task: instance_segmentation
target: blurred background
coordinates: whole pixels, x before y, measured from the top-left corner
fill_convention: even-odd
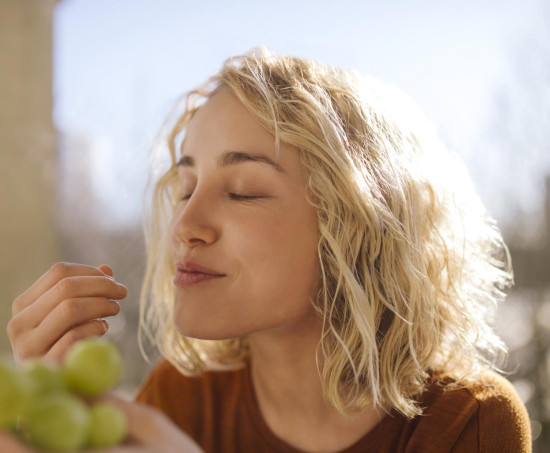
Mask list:
[[[550,452],[550,37],[550,5],[547,0],[421,1],[319,1],[240,2],[165,0],[0,0],[0,321],[4,327],[11,315],[11,302],[57,260],[113,265],[116,278],[127,285],[130,292],[108,334],[123,350],[126,363],[123,390],[132,394],[151,366],[140,356],[136,340],[139,289],[145,265],[140,219],[149,150],[163,119],[177,97],[214,73],[228,57],[262,44],[275,53],[303,56],[377,76],[407,92],[433,120],[445,144],[464,158],[484,202],[497,220],[513,255],[516,285],[499,311],[494,325],[510,347],[509,376],[530,411],[535,452]],[[11,356],[11,347],[3,327],[0,335],[0,356]]]

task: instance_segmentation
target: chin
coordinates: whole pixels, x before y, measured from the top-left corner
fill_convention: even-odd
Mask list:
[[[198,318],[187,316],[175,316],[174,322],[176,331],[185,337],[203,340],[209,340],[213,341],[239,339],[261,331],[270,330],[271,326],[259,325],[245,325],[246,323],[238,323],[234,322],[228,323],[225,319],[207,318],[204,317]]]
[[[233,325],[232,328],[225,323],[218,323],[214,319],[206,317],[197,317],[189,316],[189,314],[177,313],[174,314],[174,325],[177,332],[186,337],[203,340],[228,340],[244,336],[242,330]]]
[[[204,298],[198,299],[179,299],[176,297],[173,316],[174,326],[177,332],[186,337],[204,340],[227,340],[242,337],[261,328],[263,326],[251,325],[255,323],[241,317],[237,317],[232,313],[228,313],[223,306],[216,306],[217,300],[209,300]]]
[[[186,326],[182,327],[177,324],[175,327],[178,333],[186,337],[201,340],[209,340],[213,341],[220,340],[225,340],[230,339],[235,337],[227,336],[222,334],[218,331],[212,331],[208,329],[195,328],[186,328]]]

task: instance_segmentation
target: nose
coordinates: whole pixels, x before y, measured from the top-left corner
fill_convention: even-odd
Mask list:
[[[201,200],[195,190],[195,192],[189,200],[181,203],[176,209],[173,215],[170,225],[170,239],[175,251],[183,248],[193,248],[202,245],[206,245],[214,243],[217,239],[218,235],[218,231],[211,216],[212,210],[206,202],[204,198]]]

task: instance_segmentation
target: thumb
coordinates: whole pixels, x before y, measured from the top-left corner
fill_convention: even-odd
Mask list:
[[[113,277],[113,270],[110,266],[106,264],[101,264],[103,265],[98,266],[99,271],[100,270],[111,277]]]

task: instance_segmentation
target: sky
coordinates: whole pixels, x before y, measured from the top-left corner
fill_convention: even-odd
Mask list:
[[[484,200],[497,218],[510,218],[510,196],[525,213],[540,211],[543,174],[550,172],[550,159],[537,149],[530,154],[528,165],[509,149],[509,133],[522,140],[523,122],[527,114],[536,115],[533,128],[548,111],[546,105],[532,106],[532,87],[538,88],[541,69],[534,66],[537,56],[533,50],[541,42],[549,10],[541,0],[427,1],[412,0],[376,1],[315,1],[241,2],[166,0],[62,0],[57,7],[54,26],[54,119],[59,132],[85,141],[92,151],[89,166],[96,194],[101,201],[108,224],[124,225],[139,221],[148,153],[159,126],[175,99],[216,72],[227,57],[245,52],[252,47],[263,45],[274,53],[300,56],[374,75],[396,86],[412,97],[434,123],[447,146],[462,155]],[[512,171],[522,173],[515,185],[509,184]],[[78,153],[80,149],[68,147],[64,153]],[[504,127],[503,116],[515,125]]]

